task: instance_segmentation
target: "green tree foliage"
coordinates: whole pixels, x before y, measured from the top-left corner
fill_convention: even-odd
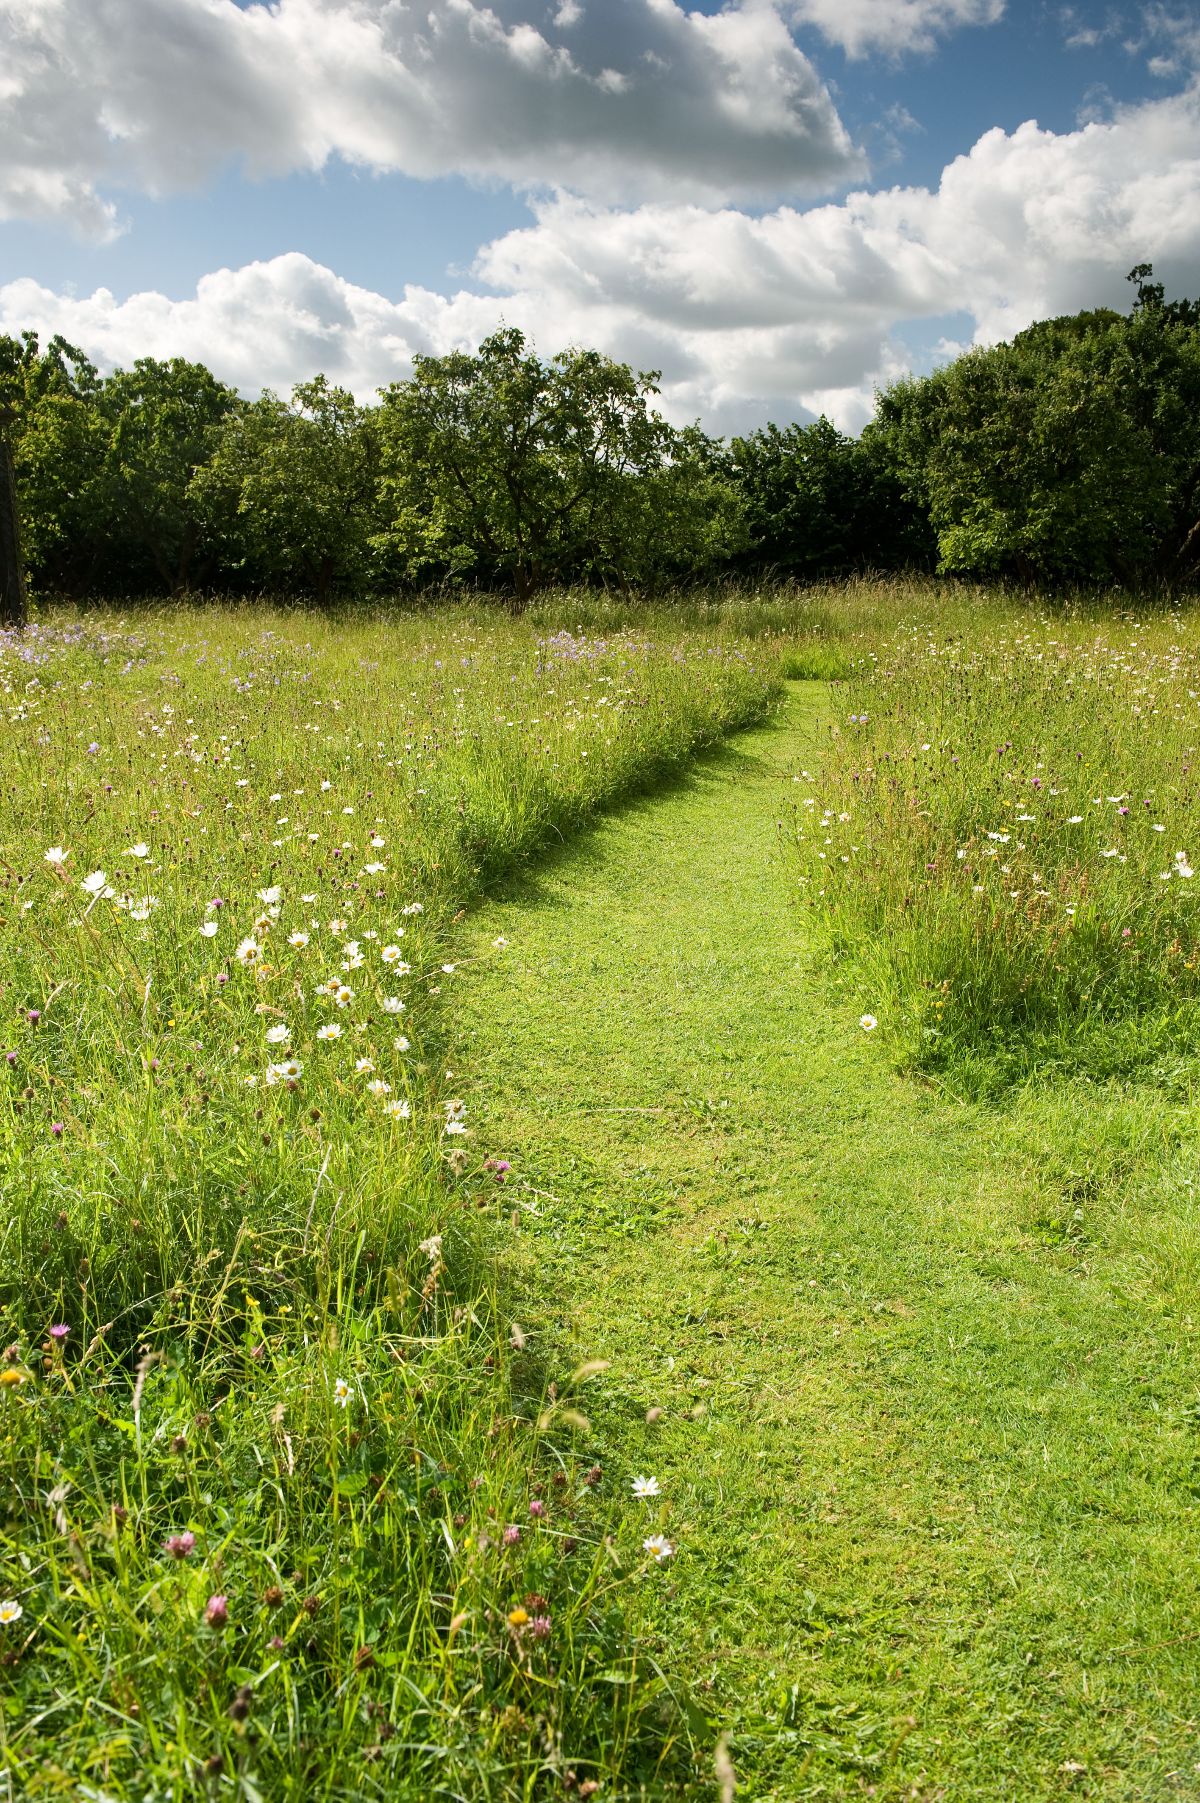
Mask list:
[[[569,348],[543,363],[517,329],[497,331],[475,352],[417,358],[412,379],[392,384],[369,408],[323,377],[247,404],[195,362],[143,360],[106,378],[64,339],[0,338],[0,409],[6,409],[26,565],[38,588],[78,595],[178,592],[189,586],[330,597],[462,580],[525,602],[542,585],[569,580],[650,589],[731,569],[766,568],[807,580],[863,569],[922,567],[1040,582],[1194,583],[1200,575],[1200,301],[1168,300],[1149,263],[1136,265],[1131,314],[1099,310],[1039,322],[1006,344],[973,351],[926,377],[899,382],[878,397],[877,416],[856,441],[823,418],[807,426],[768,426],[726,444],[669,424],[654,407],[658,378],[591,350]]]
[[[928,511],[943,571],[1011,575],[1026,581],[1178,581],[1194,574],[1200,556],[1200,329],[1190,321],[1192,303],[1165,306],[1144,264],[1133,275],[1143,283],[1130,318],[1103,310],[1038,323],[1007,344],[970,352],[927,378],[899,383],[880,397],[874,437],[913,499]]]
[[[519,603],[547,582],[578,576],[619,583],[650,580],[678,564],[694,567],[726,554],[740,535],[736,504],[725,489],[698,433],[677,433],[650,406],[657,380],[590,350],[564,351],[545,364],[528,349],[522,332],[508,328],[486,339],[477,353],[417,358],[413,379],[386,390],[381,410],[384,503],[388,521],[378,543],[414,574],[462,576],[509,587]]]
[[[101,503],[106,514],[105,541],[110,563],[119,562],[133,588],[158,587],[174,593],[212,573],[213,559],[202,537],[202,522],[193,487],[194,477],[209,463],[217,447],[223,422],[241,408],[235,392],[216,380],[203,365],[176,358],[166,362],[140,358],[130,371],[117,371],[103,386],[99,409],[108,426]]]
[[[212,458],[195,476],[190,494],[224,569],[243,586],[310,593],[323,603],[336,591],[368,583],[372,573],[379,468],[377,416],[357,403],[352,394],[320,377],[295,387],[290,404],[269,393],[227,415]]]
[[[55,335],[43,350],[35,333],[24,333],[20,339],[0,337],[0,403],[12,410],[11,444],[22,526],[22,550],[40,585],[75,594],[84,593],[98,581],[102,557],[107,426],[98,404],[102,385],[97,370],[82,353]]]
[[[865,568],[885,569],[929,564],[933,550],[924,513],[908,500],[878,440],[867,434],[857,441],[843,434],[824,416],[810,426],[768,427],[732,441],[730,469],[745,503],[749,559],[804,578]]]

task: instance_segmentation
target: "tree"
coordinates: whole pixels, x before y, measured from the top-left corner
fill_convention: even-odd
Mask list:
[[[109,428],[100,501],[107,514],[106,529],[110,558],[119,563],[131,587],[158,586],[174,593],[186,587],[196,571],[203,527],[192,480],[214,455],[223,422],[240,407],[236,393],[213,377],[206,367],[178,357],[165,362],[140,358],[129,371],[117,371],[105,384],[98,404]]]
[[[26,623],[26,600],[15,476],[8,432],[16,414],[0,400],[0,626],[23,628]]]
[[[227,572],[246,586],[309,591],[323,604],[337,591],[364,581],[370,574],[379,462],[377,420],[347,390],[331,385],[323,375],[295,387],[290,404],[267,392],[256,402],[227,413],[212,459],[194,475],[189,494]]]
[[[43,350],[35,333],[27,332],[19,339],[0,337],[0,399],[10,412],[9,438],[19,515],[22,522],[21,543],[25,566],[39,586],[79,593],[90,588],[103,555],[105,531],[101,494],[107,428],[97,406],[102,385],[98,372],[83,353],[56,335]]]
[[[1129,319],[1106,310],[1038,323],[1009,343],[971,352],[925,379],[898,383],[879,398],[875,436],[912,499],[927,506],[943,571],[1010,574],[1026,582],[1182,580],[1200,563],[1200,332],[1146,287],[1149,266],[1138,266],[1139,299]]]
[[[805,577],[842,573],[854,568],[894,568],[929,563],[931,548],[924,514],[907,502],[900,483],[868,432],[858,441],[843,434],[824,416],[809,426],[768,427],[732,440],[731,471],[745,502],[750,561]]]
[[[416,358],[413,379],[386,389],[381,407],[383,528],[379,545],[400,558],[409,575],[465,576],[510,588],[518,607],[545,583],[575,577],[621,582],[641,579],[667,542],[686,557],[686,544],[703,545],[705,522],[692,502],[713,476],[696,462],[697,444],[669,426],[650,405],[658,379],[590,350],[563,350],[546,365],[528,349],[522,332],[509,327],[484,340],[478,353]],[[657,545],[644,525],[652,492],[657,499]]]

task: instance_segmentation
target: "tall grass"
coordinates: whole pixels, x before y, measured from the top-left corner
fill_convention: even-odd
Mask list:
[[[1195,618],[1166,612],[1137,615],[1108,608],[978,618],[968,636],[922,618],[883,638],[838,696],[838,716],[817,777],[797,777],[796,838],[799,884],[839,954],[856,960],[863,1000],[913,1064],[983,1088],[1048,1067],[1105,1075],[1176,1068],[1195,1046],[1200,996],[1200,887],[1190,860],[1199,859],[1194,778],[1200,735],[1200,659]]]
[[[503,1149],[478,1142],[440,1049],[462,970],[452,952],[454,919],[499,871],[773,704],[773,660],[681,629],[596,634],[467,615],[340,623],[258,610],[56,620],[0,645],[3,1074],[0,1078],[0,1426],[8,1484],[0,1534],[0,1760],[11,1797],[531,1797],[543,1783],[581,1793],[668,1783],[686,1718],[639,1648],[639,1594],[655,1577],[644,1521],[614,1499],[588,1457],[585,1371],[570,1377],[555,1346],[528,1345],[474,1248],[473,1211],[503,1205]]]

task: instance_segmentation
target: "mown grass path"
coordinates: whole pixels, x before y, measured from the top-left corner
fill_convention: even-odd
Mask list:
[[[1190,1308],[1196,1269],[1191,1191],[1154,1190],[1157,1258],[1127,1212],[1132,1182],[1161,1163],[1164,1121],[1142,1130],[1136,1105],[1033,1102],[985,1113],[900,1079],[856,1017],[872,998],[837,995],[813,968],[777,827],[800,794],[792,776],[819,765],[830,691],[796,683],[777,723],[737,739],[673,789],[627,808],[469,923],[473,946],[509,939],[462,983],[456,1058],[481,1150],[514,1161],[503,1203],[504,1258],[525,1264],[523,1321],[542,1342],[613,1361],[588,1403],[606,1485],[627,1496],[634,1472],[658,1477],[665,1506],[637,1504],[679,1544],[675,1562],[656,1573],[660,1657],[694,1681],[714,1722],[728,1728],[742,1797],[1148,1798],[1199,1795],[1196,1360]]]

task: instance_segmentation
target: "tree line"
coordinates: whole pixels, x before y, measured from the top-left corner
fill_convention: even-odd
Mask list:
[[[245,400],[194,361],[141,359],[107,377],[63,338],[0,337],[0,432],[6,433],[12,480],[0,466],[0,529],[15,507],[24,569],[35,591],[84,598],[209,591],[337,597],[464,583],[503,593],[519,605],[547,583],[583,582],[651,590],[720,574],[772,570],[805,580],[852,571],[920,568],[1041,583],[1188,584],[1200,570],[1200,302],[1168,301],[1145,263],[1130,273],[1137,293],[1128,316],[1102,309],[1037,323],[1007,343],[968,352],[930,375],[898,382],[877,396],[876,415],[857,439],[828,422],[765,428],[725,441],[667,423],[654,407],[658,379],[591,350],[566,350],[544,363],[515,328],[495,332],[475,352],[416,358],[412,379],[392,384],[368,407],[321,375],[280,396]]]

